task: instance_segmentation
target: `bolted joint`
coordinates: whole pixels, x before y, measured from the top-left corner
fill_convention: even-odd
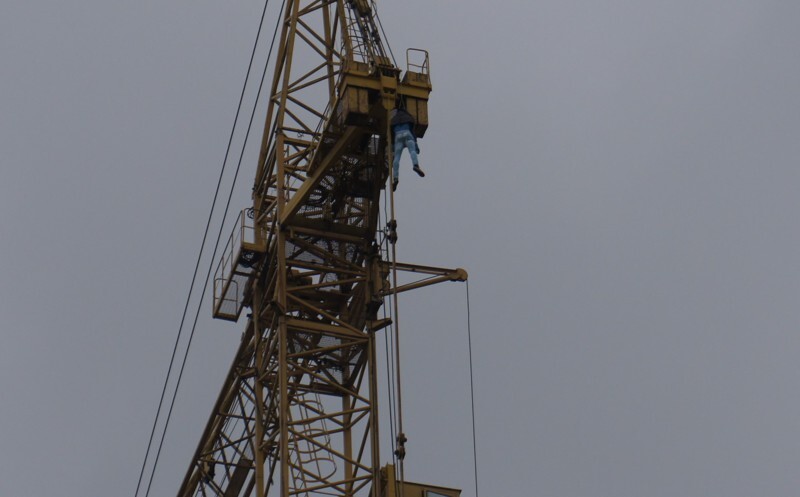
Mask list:
[[[277,299],[274,299],[269,302],[269,306],[276,315],[282,316],[286,315],[286,311],[285,309],[280,303]]]
[[[457,268],[451,275],[451,280],[454,281],[467,281],[468,279],[468,274],[466,270],[462,268]]]

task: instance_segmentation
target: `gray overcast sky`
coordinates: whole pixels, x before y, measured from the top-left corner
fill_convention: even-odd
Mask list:
[[[561,497],[710,497],[797,496],[800,458],[800,232],[797,225],[800,142],[800,3],[788,0],[558,1],[380,0],[381,17],[395,53],[410,46],[430,49],[434,84],[429,132],[421,143],[425,180],[416,179],[405,162],[398,197],[399,257],[406,261],[467,268],[470,272],[480,483],[481,495]],[[260,14],[260,0],[74,0],[70,2],[3,0],[0,11],[0,495],[20,497],[133,494]],[[473,497],[464,286],[450,283],[402,299],[408,478],[459,487]],[[213,322],[206,307],[201,318],[151,495],[175,494],[237,345],[242,325]],[[233,209],[247,205],[253,160],[245,162]]]

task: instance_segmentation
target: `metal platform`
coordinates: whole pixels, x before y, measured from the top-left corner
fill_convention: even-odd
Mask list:
[[[237,321],[246,302],[247,288],[249,280],[254,274],[254,264],[263,257],[266,252],[266,233],[262,231],[257,232],[253,209],[246,209],[241,211],[216,270],[214,281],[214,294],[213,317],[219,319],[231,321]]]

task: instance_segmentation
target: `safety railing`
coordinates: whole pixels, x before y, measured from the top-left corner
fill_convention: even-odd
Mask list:
[[[254,273],[253,266],[266,250],[266,233],[257,224],[253,209],[244,209],[239,215],[226,245],[215,272],[214,283],[214,299],[213,314],[215,318],[233,321],[237,320],[244,306],[245,295],[249,279]]]
[[[414,48],[410,48],[406,50],[406,70],[412,72],[424,75],[429,77],[430,71],[430,63],[428,51]]]

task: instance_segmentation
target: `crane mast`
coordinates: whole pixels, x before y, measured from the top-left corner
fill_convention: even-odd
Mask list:
[[[214,317],[236,322],[246,307],[249,312],[239,348],[178,493],[182,496],[370,496],[459,495],[456,490],[402,483],[403,434],[399,433],[398,466],[380,467],[376,334],[397,331],[392,319],[377,315],[388,298],[407,290],[443,281],[465,281],[466,271],[398,263],[392,254],[397,237],[394,218],[381,230],[380,207],[382,193],[394,198],[386,187],[392,156],[388,114],[400,101],[416,119],[416,136],[423,136],[428,125],[427,102],[431,87],[427,52],[407,51],[405,73],[395,65],[380,37],[375,14],[369,0],[286,0],[281,15],[281,31],[254,185],[252,207],[241,212],[218,267],[214,283]],[[398,270],[412,275],[404,284],[397,284]]]

